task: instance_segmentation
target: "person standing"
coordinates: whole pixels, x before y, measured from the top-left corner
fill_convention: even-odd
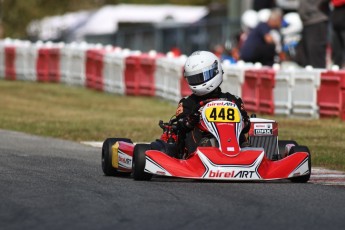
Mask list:
[[[328,15],[329,7],[328,9],[329,0],[300,0],[298,12],[302,21],[303,25],[302,37],[299,45],[297,48],[297,55],[296,60],[299,65],[304,66],[310,65],[315,68],[326,68],[326,49],[328,37]]]
[[[332,42],[332,55],[333,63],[341,68],[345,68],[345,0],[332,0],[333,10],[331,14],[331,19],[333,31]]]
[[[263,9],[271,9],[276,7],[276,3],[275,2],[277,1],[273,0],[253,0],[252,5],[253,10],[258,11],[259,11]]]
[[[259,62],[264,65],[271,66],[274,64],[274,59],[277,54],[276,50],[276,46],[277,40],[271,30],[278,30],[281,26],[282,18],[282,14],[281,10],[277,9],[272,9],[271,13],[267,22],[261,22],[254,28],[249,32],[240,49],[240,59],[246,62]]]

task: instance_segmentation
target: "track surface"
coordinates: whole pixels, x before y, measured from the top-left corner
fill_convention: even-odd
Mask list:
[[[40,137],[14,132],[0,130],[0,229],[191,229],[345,229],[345,187],[323,185],[311,183],[303,184],[294,184],[287,181],[264,183],[202,182],[198,181],[163,178],[155,178],[149,182],[138,182],[128,178],[104,177],[100,165],[100,149],[72,142]]]

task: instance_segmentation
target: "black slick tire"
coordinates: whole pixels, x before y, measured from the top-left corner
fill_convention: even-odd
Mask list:
[[[295,183],[305,183],[309,181],[311,174],[311,154],[308,147],[306,146],[293,146],[290,150],[289,155],[291,155],[297,152],[307,152],[309,155],[308,160],[308,164],[309,172],[308,174],[296,177],[290,178],[291,181]]]
[[[134,180],[142,181],[146,181],[151,180],[152,176],[152,174],[147,173],[144,171],[146,162],[146,155],[145,153],[146,151],[151,149],[150,145],[148,144],[136,144],[134,148],[133,155],[133,164],[132,173]]]
[[[284,154],[286,145],[291,144],[296,145],[294,146],[298,146],[297,142],[293,140],[278,140],[278,146],[280,159],[284,158],[283,156]]]
[[[115,168],[112,165],[112,147],[115,143],[119,141],[123,141],[128,143],[132,143],[133,142],[129,139],[125,138],[108,138],[103,142],[102,149],[102,159],[101,164],[102,162],[102,167],[103,173],[107,176],[119,176],[130,175],[130,173],[126,173],[120,172]]]

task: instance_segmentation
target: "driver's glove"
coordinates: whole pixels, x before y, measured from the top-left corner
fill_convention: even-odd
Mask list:
[[[183,129],[189,131],[187,130],[192,130],[195,126],[195,125],[199,123],[200,119],[200,115],[197,111],[196,113],[193,113],[185,117],[179,119],[178,122],[178,126]]]

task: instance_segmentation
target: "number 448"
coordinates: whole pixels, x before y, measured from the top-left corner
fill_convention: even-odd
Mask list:
[[[221,108],[217,110],[217,108],[213,108],[211,112],[209,117],[216,121],[220,120],[225,121],[234,121],[235,119],[235,110],[231,108]]]

